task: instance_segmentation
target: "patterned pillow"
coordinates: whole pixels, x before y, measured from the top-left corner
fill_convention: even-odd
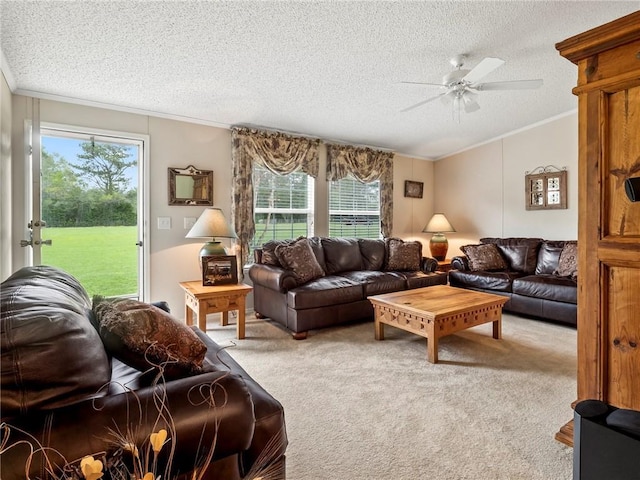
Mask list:
[[[564,246],[560,255],[557,268],[554,273],[555,274],[562,277],[570,277],[574,279],[577,278],[577,256],[578,254],[576,241],[567,241]]]
[[[503,270],[508,269],[508,266],[497,247],[494,243],[488,243],[490,244],[472,245],[468,245],[460,247],[464,254],[468,257],[469,265],[471,271],[480,271]]]
[[[275,253],[277,246],[285,243],[289,243],[289,241],[283,240],[272,240],[265,242],[262,246],[262,260],[261,260],[263,264],[281,267],[282,266],[279,261]]]
[[[99,333],[108,353],[130,366],[144,372],[157,369],[162,366],[165,378],[170,379],[201,373],[204,358],[208,348],[190,328],[167,312],[155,306],[134,300],[106,301],[94,300],[93,311],[95,315]]]
[[[422,254],[422,245],[419,241],[406,242],[398,238],[389,238],[385,240],[387,255],[387,259],[385,269],[389,271],[419,271]]]
[[[301,238],[292,243],[278,245],[274,251],[282,267],[293,272],[298,284],[303,284],[325,275],[313,252],[310,242],[307,238]]]

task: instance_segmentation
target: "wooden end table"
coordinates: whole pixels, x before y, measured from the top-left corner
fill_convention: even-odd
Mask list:
[[[245,339],[245,319],[246,297],[252,290],[251,286],[244,284],[236,284],[213,286],[202,286],[202,280],[179,283],[185,294],[185,320],[187,325],[194,325],[193,313],[197,314],[198,326],[202,331],[206,333],[206,316],[210,313],[222,313],[221,326],[228,326],[228,311],[238,310],[237,327],[237,339]]]
[[[438,261],[438,266],[437,271],[442,272],[449,272],[452,268],[451,263],[451,259],[444,259],[446,260]]]

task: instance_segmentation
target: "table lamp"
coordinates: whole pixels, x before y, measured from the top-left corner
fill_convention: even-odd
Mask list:
[[[425,227],[424,227],[423,232],[428,233],[433,233],[429,246],[432,257],[439,261],[445,260],[448,249],[448,241],[443,232],[455,232],[455,230],[443,213],[435,213]]]
[[[204,244],[199,253],[200,259],[204,256],[219,255],[227,255],[223,245],[215,238],[237,238],[235,231],[229,224],[220,208],[207,208],[202,213],[196,222],[186,235],[186,238],[206,238],[211,237],[211,241]]]

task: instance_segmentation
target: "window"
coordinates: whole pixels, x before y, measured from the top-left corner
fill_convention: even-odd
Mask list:
[[[329,201],[329,235],[333,237],[347,237],[370,238],[376,239],[381,237],[380,218],[380,191],[379,180],[365,185],[350,176],[340,180],[330,182]]]
[[[296,238],[300,236],[313,236],[314,216],[314,185],[313,178],[306,174],[298,172],[282,176],[273,173],[266,168],[255,163],[253,169],[255,234],[251,245],[251,249],[259,247],[268,240]]]

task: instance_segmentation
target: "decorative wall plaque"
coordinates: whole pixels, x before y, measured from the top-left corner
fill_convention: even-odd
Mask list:
[[[538,167],[531,172],[525,172],[525,205],[527,210],[560,209],[567,209],[567,173],[566,168],[560,169],[552,165],[544,167]]]

